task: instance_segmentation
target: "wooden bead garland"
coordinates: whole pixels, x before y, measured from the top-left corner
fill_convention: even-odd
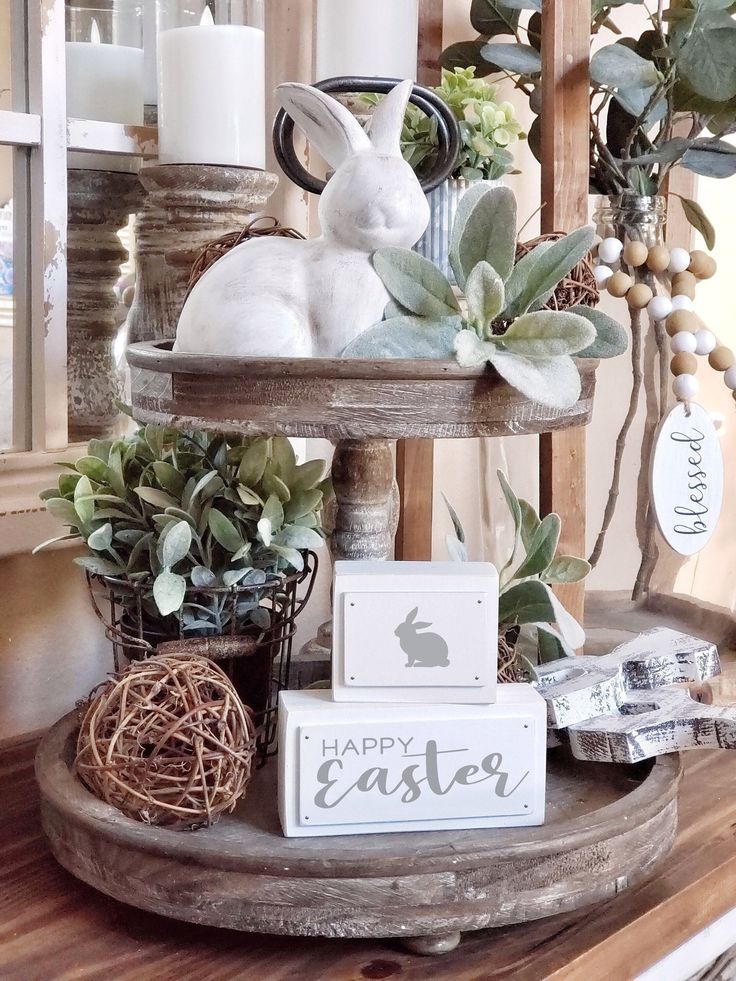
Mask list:
[[[674,377],[673,392],[679,401],[688,402],[697,394],[699,387],[696,375],[698,365],[697,356],[707,356],[710,366],[723,374],[724,382],[736,398],[736,356],[730,348],[719,343],[715,335],[705,327],[694,311],[694,299],[698,281],[711,278],[717,270],[715,260],[705,252],[698,250],[691,252],[677,246],[671,250],[661,244],[648,248],[643,242],[632,240],[622,243],[616,237],[603,238],[598,247],[598,264],[594,270],[597,283],[616,298],[625,298],[632,311],[646,309],[652,321],[663,323],[670,338],[670,346],[673,356],[669,366]],[[648,284],[637,281],[622,268],[615,270],[611,267],[619,260],[624,267],[634,270],[644,267],[657,276],[670,276],[670,296],[655,294]]]

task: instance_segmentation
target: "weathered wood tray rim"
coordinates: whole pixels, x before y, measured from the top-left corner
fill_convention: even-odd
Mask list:
[[[474,868],[492,855],[494,861],[509,861],[522,856],[527,859],[586,846],[618,835],[626,824],[644,825],[676,798],[682,771],[681,759],[676,754],[658,758],[641,784],[618,800],[595,811],[595,821],[591,826],[589,814],[554,824],[553,842],[543,835],[544,827],[475,832],[479,840],[458,850],[446,831],[385,835],[384,851],[363,849],[364,836],[350,838],[351,848],[340,847],[339,864],[329,849],[330,839],[283,839],[284,865],[279,874],[291,878],[329,871],[331,878],[372,877],[406,873],[406,849],[399,846],[408,839],[421,834],[421,872],[454,871]],[[251,841],[248,852],[226,853],[221,841],[208,841],[206,830],[195,832],[155,829],[123,816],[114,808],[94,798],[73,775],[68,764],[73,754],[79,715],[72,711],[52,727],[43,739],[36,755],[36,776],[45,806],[51,806],[70,822],[116,842],[149,853],[175,857],[177,861],[201,864],[204,857],[212,868],[252,873],[274,872],[274,850],[259,851],[257,838]]]

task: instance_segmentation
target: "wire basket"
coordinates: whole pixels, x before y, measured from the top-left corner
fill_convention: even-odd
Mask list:
[[[244,703],[251,709],[258,734],[258,760],[261,765],[276,749],[278,695],[289,687],[293,641],[296,631],[296,621],[311,596],[318,566],[317,554],[305,551],[303,571],[291,575],[269,574],[263,583],[229,586],[187,587],[182,610],[198,610],[209,619],[185,620],[184,616],[153,617],[149,614],[152,578],[132,580],[86,573],[93,609],[104,626],[106,636],[112,645],[114,666],[116,674],[129,663],[156,654],[184,653],[201,655],[215,661],[230,678]]]

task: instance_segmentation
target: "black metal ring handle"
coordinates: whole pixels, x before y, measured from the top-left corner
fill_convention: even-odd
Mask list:
[[[434,92],[422,86],[415,85],[409,100],[426,114],[437,118],[439,147],[436,160],[429,174],[421,182],[422,190],[426,193],[440,185],[455,169],[461,146],[461,137],[457,122],[449,106]],[[293,142],[294,120],[281,108],[275,118],[273,130],[273,144],[276,157],[281,168],[289,179],[304,190],[319,195],[325,188],[326,182],[312,176],[302,165],[295,152]],[[327,94],[370,93],[388,94],[401,79],[344,76],[325,80],[314,84],[315,88]]]

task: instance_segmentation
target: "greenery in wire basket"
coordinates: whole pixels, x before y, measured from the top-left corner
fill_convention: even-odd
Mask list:
[[[300,571],[304,566],[303,551],[321,546],[325,536],[320,523],[321,508],[330,490],[323,459],[298,465],[288,438],[245,438],[175,430],[148,424],[129,437],[113,440],[91,440],[87,455],[73,464],[63,464],[57,487],[42,493],[48,511],[70,528],[69,534],[53,540],[81,539],[91,554],[74,560],[92,574],[145,583],[144,606],[147,617],[154,622],[173,614],[191,634],[223,625],[217,621],[222,612],[215,602],[211,608],[184,602],[188,590],[263,584],[270,575]],[[267,619],[267,613],[254,600],[251,620]]]
[[[499,623],[498,628],[500,643],[507,643],[510,635],[520,647],[529,637],[517,639],[520,627],[522,634],[531,634],[534,642],[532,658],[520,657],[527,675],[535,677],[534,662],[543,663],[574,654],[585,642],[585,632],[555,595],[551,587],[556,584],[581,582],[587,576],[591,567],[583,558],[557,554],[561,527],[559,515],[552,513],[541,519],[530,503],[517,497],[503,472],[499,470],[497,476],[514,523],[514,537],[511,553],[500,572]],[[468,561],[464,530],[456,512],[446,500],[454,531],[446,536],[449,555],[456,561]]]
[[[724,138],[736,131],[736,24],[733,0],[685,0],[666,9],[660,2],[652,12],[644,8],[648,24],[639,37],[620,37],[613,10],[629,4],[643,8],[642,0],[592,0],[592,37],[607,31],[613,42],[597,48],[590,60],[591,99],[590,130],[591,190],[605,195],[631,191],[646,196],[661,192],[668,172],[678,164],[702,176],[722,178],[736,175],[736,148]],[[491,0],[472,0],[471,22],[479,37],[453,45],[443,53],[442,62],[449,69],[473,67],[479,76],[501,71],[528,95],[532,112],[541,113],[541,0],[517,0],[506,4]],[[681,198],[687,219],[702,233],[709,248],[714,247],[713,227],[697,203]],[[537,117],[527,136],[534,155],[540,156],[540,123]],[[514,43],[496,41],[502,35],[512,35]]]
[[[357,337],[342,353],[345,358],[453,358],[465,367],[490,363],[507,382],[533,401],[562,410],[575,404],[581,394],[580,376],[571,355],[581,358],[610,358],[625,352],[628,338],[621,325],[598,310],[581,305],[562,311],[543,309],[560,281],[590,252],[595,231],[587,226],[555,241],[543,241],[517,260],[516,201],[510,188],[477,184],[468,190],[458,207],[450,249],[450,264],[462,293],[459,298],[445,275],[431,261],[408,249],[388,248],[374,252],[373,264],[392,298],[383,321]]]
[[[451,176],[472,181],[483,179],[498,179],[513,171],[514,161],[513,154],[508,148],[525,136],[515,116],[515,109],[510,102],[498,100],[498,87],[474,76],[475,68],[469,67],[451,71],[443,70],[441,84],[432,90],[450,107],[458,122],[463,141],[456,169]],[[410,103],[407,107],[401,139],[402,155],[415,171],[420,171],[423,163],[435,153],[439,145],[436,118],[427,116],[422,110]],[[361,100],[370,105],[376,105],[382,97],[367,93]]]

